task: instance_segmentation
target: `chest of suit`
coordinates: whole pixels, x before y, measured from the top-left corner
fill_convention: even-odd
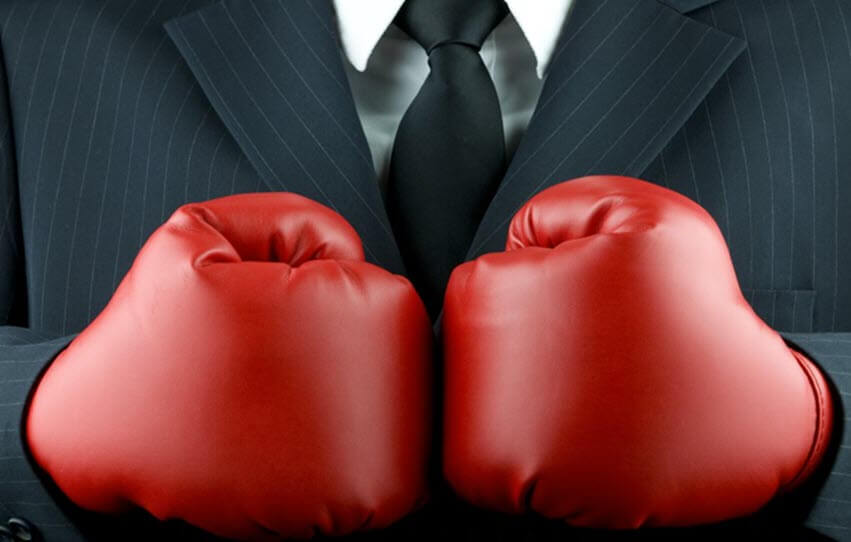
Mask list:
[[[30,324],[56,333],[79,330],[102,308],[148,234],[182,203],[240,192],[287,190],[298,192],[339,210],[362,235],[369,260],[402,272],[367,148],[341,63],[329,4],[268,1],[256,2],[17,2],[4,7],[3,40],[11,94]],[[744,289],[768,324],[793,331],[845,329],[851,324],[850,247],[851,159],[843,150],[851,137],[851,54],[845,22],[851,9],[845,2],[720,1],[689,12],[687,2],[610,2],[578,2],[554,59],[537,110],[471,247],[470,257],[501,248],[509,216],[534,193],[559,181],[592,173],[617,173],[643,177],[686,194],[710,210],[727,238]]]

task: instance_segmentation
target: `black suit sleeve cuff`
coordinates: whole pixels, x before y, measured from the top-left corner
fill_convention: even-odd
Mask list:
[[[791,499],[794,505],[788,512],[800,516],[806,526],[832,538],[843,540],[851,538],[851,440],[843,427],[851,410],[851,333],[782,333],[784,338],[790,346],[804,354],[819,367],[828,382],[833,400],[834,414],[834,425],[829,448],[819,468],[809,481]]]
[[[36,539],[71,541],[84,540],[69,519],[67,512],[60,504],[62,497],[40,471],[30,455],[25,444],[24,424],[26,411],[36,383],[55,357],[72,340],[72,336],[51,338],[24,328],[2,327],[0,333],[0,420],[0,525],[6,525],[10,519],[23,520],[35,531]]]

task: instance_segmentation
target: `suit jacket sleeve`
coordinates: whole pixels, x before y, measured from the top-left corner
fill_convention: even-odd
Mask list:
[[[11,517],[23,518],[40,532],[43,538],[49,540],[74,540],[68,536],[73,532],[65,516],[55,502],[55,494],[46,480],[42,480],[24,445],[23,419],[31,391],[43,371],[63,347],[69,343],[72,337],[51,337],[26,328],[26,282],[24,268],[24,254],[16,174],[14,126],[11,118],[5,55],[0,44],[0,525],[4,525]]]
[[[794,506],[795,513],[805,513],[805,525],[829,537],[842,540],[848,538],[851,527],[851,443],[844,428],[851,406],[851,333],[783,333],[784,337],[792,346],[805,354],[821,368],[832,386],[835,423],[830,450],[819,470],[795,498],[804,501],[805,506]]]
[[[26,252],[23,237],[16,158],[15,126],[11,113],[8,63],[0,36],[0,528],[13,518],[23,518],[34,530],[34,540],[53,542],[81,542],[95,540],[180,540],[207,542],[220,540],[180,522],[161,522],[149,515],[135,510],[120,517],[105,516],[84,511],[71,503],[32,459],[25,442],[24,423],[29,402],[39,380],[52,361],[71,341],[75,335],[57,337],[28,327],[27,309]]]

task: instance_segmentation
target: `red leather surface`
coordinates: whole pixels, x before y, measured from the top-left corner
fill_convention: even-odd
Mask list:
[[[387,525],[412,510],[424,498],[431,404],[431,326],[419,297],[406,280],[364,262],[359,236],[341,217],[324,207],[294,194],[243,194],[182,207],[151,236],[106,308],[53,363],[36,390],[27,421],[27,437],[35,459],[74,503],[99,512],[115,512],[129,505],[140,505],[159,518],[178,518],[227,537],[264,539],[276,534],[308,537],[316,532],[338,534]]]
[[[590,177],[563,183],[540,193],[518,212],[511,225],[505,252],[486,255],[455,269],[447,290],[443,325],[445,356],[445,475],[460,495],[477,505],[513,512],[530,510],[577,525],[615,528],[712,522],[751,513],[807,476],[824,451],[832,413],[823,377],[803,356],[789,350],[778,334],[762,322],[743,298],[722,235],[707,212],[683,196],[640,180],[618,177]]]

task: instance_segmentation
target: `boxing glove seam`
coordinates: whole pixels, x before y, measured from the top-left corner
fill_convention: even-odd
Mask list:
[[[778,490],[782,493],[789,492],[801,484],[811,473],[819,463],[829,441],[830,431],[826,423],[830,417],[828,398],[824,397],[826,390],[817,384],[821,379],[810,361],[802,354],[794,350],[790,349],[797,362],[806,376],[808,382],[815,396],[816,418],[813,440],[806,458],[796,475]]]

